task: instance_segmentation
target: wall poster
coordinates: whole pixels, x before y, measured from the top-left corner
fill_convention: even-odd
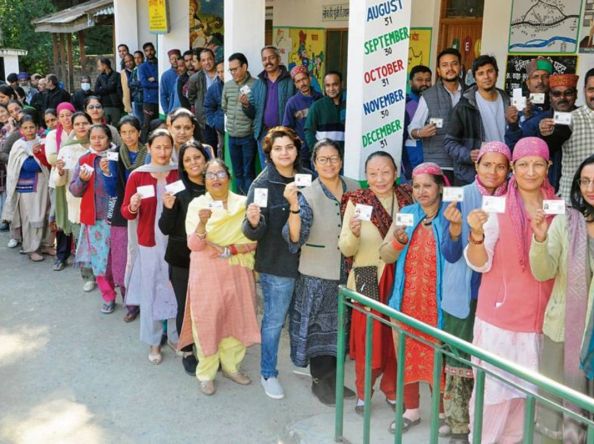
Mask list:
[[[507,60],[505,82],[505,91],[511,96],[514,88],[523,88],[525,94],[527,92],[525,81],[527,77],[526,67],[532,59],[538,57],[538,54],[528,55],[513,55],[509,54]],[[552,61],[554,73],[561,74],[575,74],[577,71],[577,56],[573,55],[550,55],[545,57]]]
[[[223,46],[224,42],[224,1],[190,0],[189,5],[190,31],[190,48],[200,48],[204,47],[213,50],[216,60],[223,60],[224,56]]]
[[[421,65],[430,66],[431,62],[431,48],[432,28],[411,28],[410,31],[409,50],[408,59],[408,73],[415,65]]]

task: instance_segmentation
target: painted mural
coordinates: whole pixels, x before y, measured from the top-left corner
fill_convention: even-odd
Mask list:
[[[281,61],[289,70],[298,65],[302,65],[306,66],[311,75],[316,78],[319,84],[323,84],[323,76],[325,72],[326,48],[326,33],[325,29],[311,28],[293,28],[283,27],[283,28],[273,28],[273,45],[277,47],[281,54]]]
[[[190,28],[190,47],[195,48],[204,47],[212,49],[215,53],[215,59],[222,60],[224,57],[223,45],[224,41],[224,15],[223,8],[224,2],[219,0],[189,0],[189,6]]]

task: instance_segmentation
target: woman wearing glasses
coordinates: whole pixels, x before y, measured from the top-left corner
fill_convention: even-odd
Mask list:
[[[531,223],[533,234],[530,250],[530,267],[535,278],[539,281],[555,279],[552,294],[545,311],[543,327],[544,339],[540,368],[542,374],[589,396],[588,381],[594,378],[594,344],[592,340],[593,325],[590,314],[594,291],[592,280],[594,269],[594,156],[589,156],[579,167],[572,182],[571,195],[571,207],[565,208],[565,213],[555,217],[549,227],[544,211],[539,209]],[[537,429],[546,437],[546,442],[583,442],[585,432],[575,423],[557,413],[539,406]]]
[[[261,342],[256,313],[256,295],[253,269],[256,244],[244,236],[242,227],[246,206],[246,198],[229,191],[230,177],[229,170],[222,160],[215,159],[208,162],[205,175],[206,194],[196,198],[189,205],[186,220],[187,244],[191,251],[187,300],[184,323],[180,339],[180,347],[195,342],[199,361],[196,371],[196,376],[200,382],[201,391],[206,395],[213,395],[216,389],[214,382],[220,364],[224,376],[241,385],[250,384],[251,379],[239,370],[248,346]]]
[[[111,139],[113,143],[118,147],[121,143],[121,139],[117,129],[113,126],[107,123],[107,118],[106,120],[104,109],[99,97],[95,96],[88,96],[84,103],[85,112],[91,117],[93,125],[98,124],[105,124],[111,132]]]
[[[299,265],[299,276],[296,283],[293,307],[290,316],[291,359],[296,366],[305,367],[309,364],[313,380],[312,392],[325,405],[335,405],[336,366],[337,346],[336,342],[338,326],[337,309],[338,285],[346,283],[346,276],[340,251],[336,246],[342,225],[340,205],[343,194],[358,188],[358,183],[339,174],[342,167],[342,154],[338,143],[324,138],[313,147],[312,162],[319,176],[310,186],[299,190],[294,184],[286,185],[284,195],[291,208],[299,208],[298,213],[291,212],[283,231],[283,236],[288,242],[290,252],[297,253],[301,250]],[[345,388],[345,392],[354,398],[354,392]]]

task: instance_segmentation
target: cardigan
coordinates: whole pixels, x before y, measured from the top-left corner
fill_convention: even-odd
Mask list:
[[[555,278],[551,296],[545,310],[543,325],[543,333],[554,342],[565,342],[565,310],[568,268],[569,236],[567,224],[567,215],[563,214],[555,217],[550,225],[545,242],[537,242],[533,235],[529,255],[531,272],[537,280],[543,282]],[[594,298],[594,286],[591,282],[589,289],[587,314],[585,319],[589,319],[592,307],[592,302]],[[594,273],[594,261],[590,261],[590,268]],[[587,249],[587,245],[582,246]]]
[[[138,237],[138,244],[147,247],[152,247],[156,245],[155,238],[155,230],[157,203],[157,196],[142,199],[140,207],[136,213],[131,213],[129,208],[131,196],[137,193],[137,188],[141,186],[148,185],[152,186],[156,188],[157,180],[148,172],[133,171],[130,175],[126,184],[124,199],[120,210],[123,217],[129,220],[133,220],[138,217],[137,233]],[[177,169],[172,169],[166,177],[166,183],[169,184],[178,180],[178,173]]]

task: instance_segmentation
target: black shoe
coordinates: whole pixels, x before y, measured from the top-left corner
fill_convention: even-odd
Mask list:
[[[165,333],[163,333],[161,338],[160,345],[160,346],[164,346],[167,345],[168,339],[167,334]]]
[[[55,271],[60,271],[64,270],[65,266],[65,262],[58,260],[56,260],[54,264],[53,269]]]
[[[198,363],[196,357],[192,354],[182,358],[182,364],[186,373],[191,376],[195,376],[196,374],[196,370]]]
[[[332,407],[335,406],[336,402],[335,392],[334,388],[328,379],[322,379],[312,378],[312,392],[318,399],[321,402],[325,405]]]
[[[3,221],[0,225],[0,232],[5,232],[9,231],[9,227],[8,223],[4,222]]]

